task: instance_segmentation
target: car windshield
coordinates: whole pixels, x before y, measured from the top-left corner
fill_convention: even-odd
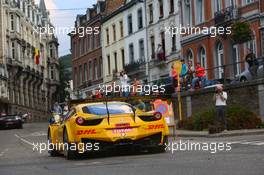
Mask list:
[[[129,114],[133,113],[133,109],[128,105],[119,103],[114,104],[112,103],[107,105],[108,107],[109,114]],[[95,105],[89,105],[82,108],[83,112],[88,114],[103,115],[107,115],[107,114],[106,104],[97,104]]]

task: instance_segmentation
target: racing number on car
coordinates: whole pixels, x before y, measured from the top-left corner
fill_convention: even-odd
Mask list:
[[[96,134],[96,130],[94,129],[91,129],[87,130],[77,130],[77,135],[85,135],[92,134]]]
[[[164,125],[162,124],[159,124],[155,125],[148,125],[148,128],[146,128],[150,130],[155,129],[159,129],[164,128]]]

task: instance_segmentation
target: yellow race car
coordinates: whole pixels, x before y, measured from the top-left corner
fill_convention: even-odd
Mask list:
[[[125,102],[98,102],[94,103],[88,103],[78,104],[72,107],[66,116],[61,119],[60,120],[49,125],[48,134],[49,152],[52,157],[62,152],[68,159],[73,159],[82,153],[92,151],[101,151],[119,147],[130,146],[140,149],[143,148],[150,150],[161,151],[159,152],[165,151],[165,145],[168,140],[169,130],[164,117],[158,112],[150,113],[144,112]]]

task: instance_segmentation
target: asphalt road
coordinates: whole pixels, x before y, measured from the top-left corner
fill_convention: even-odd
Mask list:
[[[180,151],[180,146],[177,151],[176,143],[173,146],[174,150],[173,154],[171,149],[167,149],[167,153],[155,154],[151,154],[144,152],[138,154],[120,153],[110,155],[90,156],[85,156],[77,160],[70,161],[61,156],[59,157],[50,157],[46,150],[42,153],[36,150],[33,151],[33,144],[44,142],[46,141],[46,132],[47,124],[42,123],[36,124],[25,124],[23,130],[0,130],[0,175],[90,175],[136,175],[134,174],[143,175],[147,174],[156,175],[205,175],[209,174],[220,175],[252,175],[264,175],[264,135],[246,136],[242,136],[223,138],[176,138],[175,142],[179,145],[180,141],[183,143],[200,143],[204,145],[210,145],[213,143],[222,143],[231,145],[231,150],[218,151],[214,154],[207,150]],[[172,148],[173,140],[170,140],[170,148]]]

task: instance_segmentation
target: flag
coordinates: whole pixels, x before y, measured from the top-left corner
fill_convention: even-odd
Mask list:
[[[40,61],[40,50],[36,48],[35,49],[35,55],[34,53],[35,64],[39,65]]]

